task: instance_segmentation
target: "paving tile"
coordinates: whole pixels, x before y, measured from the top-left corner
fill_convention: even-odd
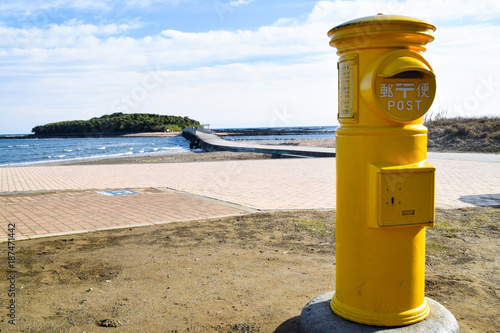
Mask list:
[[[229,205],[212,201],[205,203],[206,199],[186,194],[161,192],[152,194],[138,193],[134,195],[110,197],[100,195],[93,191],[86,191],[74,193],[62,192],[38,196],[38,201],[6,203],[8,197],[2,197],[0,201],[0,210],[16,210],[23,213],[17,213],[17,217],[12,218],[3,214],[0,218],[0,239],[7,239],[7,231],[2,227],[12,223],[16,223],[16,236],[21,238],[30,236],[71,231],[97,230],[102,228],[126,225],[151,225],[155,223],[224,215],[230,215],[246,213],[247,209],[239,209]],[[49,215],[39,214],[46,204],[55,205],[55,211]],[[177,215],[170,212],[175,208]],[[137,210],[143,214],[136,214]],[[151,210],[155,214],[148,214]],[[136,219],[129,219],[134,215]],[[17,197],[22,199],[22,194]]]

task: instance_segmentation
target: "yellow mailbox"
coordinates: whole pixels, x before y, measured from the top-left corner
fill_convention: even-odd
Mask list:
[[[433,40],[434,26],[421,20],[396,15],[377,15],[347,22],[329,30],[330,45],[338,49],[339,100],[338,117],[340,125],[336,132],[337,168],[336,271],[336,289],[331,302],[331,308],[339,316],[358,323],[383,326],[399,326],[415,323],[427,317],[430,311],[424,296],[425,278],[425,227],[432,227],[434,223],[434,166],[427,162],[427,130],[422,123],[422,117],[432,104],[436,90],[436,80],[431,66],[421,55],[425,50],[425,45]]]

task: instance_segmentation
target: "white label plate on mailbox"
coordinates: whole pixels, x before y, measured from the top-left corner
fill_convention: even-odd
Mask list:
[[[358,107],[357,103],[358,93],[358,62],[357,55],[353,55],[347,56],[341,58],[338,63],[338,99],[339,103],[338,108],[338,120],[342,123],[356,123],[358,119]]]

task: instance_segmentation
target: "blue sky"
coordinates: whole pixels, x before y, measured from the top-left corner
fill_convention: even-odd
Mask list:
[[[437,74],[438,91],[431,113],[445,111],[450,116],[500,115],[500,66],[497,61],[500,50],[500,4],[497,0],[467,1],[414,0],[398,1],[359,0],[351,1],[211,0],[132,0],[124,1],[102,0],[3,0],[0,7],[0,133],[28,133],[36,125],[63,120],[86,119],[116,112],[141,112],[189,116],[215,127],[336,125],[337,93],[336,52],[328,43],[327,30],[351,19],[380,13],[406,15],[426,20],[437,26],[435,41],[428,45],[425,55]]]

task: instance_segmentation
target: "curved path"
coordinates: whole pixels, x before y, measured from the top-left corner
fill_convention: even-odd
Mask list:
[[[184,131],[188,133],[192,136],[195,136],[200,142],[200,146],[206,151],[222,151],[245,152],[262,153],[280,155],[287,155],[307,157],[336,157],[335,148],[308,147],[298,146],[268,145],[250,144],[226,140],[223,139],[216,135],[193,129],[187,129]]]

